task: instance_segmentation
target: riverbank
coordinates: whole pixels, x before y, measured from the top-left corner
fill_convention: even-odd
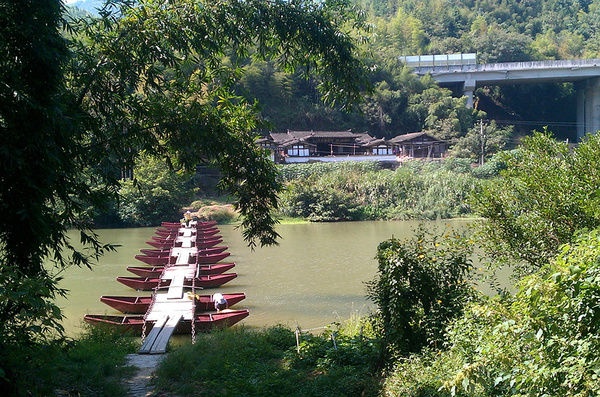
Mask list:
[[[208,396],[223,395],[307,397],[314,396],[326,397],[349,396],[378,396],[379,382],[377,376],[377,347],[367,322],[357,323],[356,328],[338,324],[324,330],[318,335],[303,333],[299,335],[297,345],[295,331],[282,325],[252,330],[242,327],[199,336],[195,345],[186,345],[173,350],[158,366],[154,383],[156,395],[181,396]]]
[[[355,317],[343,324],[335,324],[317,334],[301,333],[296,340],[295,329],[280,325],[255,329],[239,326],[230,329],[197,335],[196,343],[172,347],[166,355],[140,355],[133,353],[140,346],[136,338],[118,334],[107,329],[89,328],[79,336],[38,354],[37,361],[46,372],[36,371],[37,366],[23,365],[23,371],[27,371],[30,395],[134,397],[151,396],[167,396],[172,397],[229,395],[298,397],[377,396],[381,382],[378,376],[377,345],[369,324]]]

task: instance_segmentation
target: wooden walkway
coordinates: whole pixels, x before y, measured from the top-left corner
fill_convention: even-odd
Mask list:
[[[176,258],[175,262],[166,265],[160,278],[162,282],[170,279],[170,283],[167,289],[157,289],[153,295],[153,300],[145,316],[146,322],[155,322],[151,331],[145,338],[139,354],[158,354],[165,353],[168,342],[179,322],[185,320],[193,322],[195,313],[194,300],[189,298],[184,292],[184,280],[196,277],[198,265],[189,263],[190,257],[198,255],[198,249],[195,244],[196,237],[195,232],[195,225],[188,227],[179,228],[179,236],[174,239],[174,243],[179,246],[171,248],[171,256]]]

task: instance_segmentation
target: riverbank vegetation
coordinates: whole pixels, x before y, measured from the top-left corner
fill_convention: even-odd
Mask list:
[[[503,167],[503,162],[494,157],[490,159],[482,166],[473,166],[470,159],[462,158],[452,158],[441,161],[410,160],[398,165],[393,163],[388,166],[374,161],[366,162],[314,163],[282,165],[278,169],[283,188],[278,201],[277,217],[292,222],[304,221],[319,222],[372,220],[425,220],[446,219],[475,216],[469,198],[478,183],[495,177]],[[162,218],[178,219],[183,209],[189,209],[202,220],[215,220],[221,223],[231,223],[239,220],[239,215],[229,197],[225,195],[215,196],[219,193],[216,186],[200,188],[195,182],[198,176],[190,176],[162,167],[160,161],[147,159],[135,166],[138,171],[136,183],[130,180],[122,184],[119,203],[114,202],[112,211],[96,218],[101,225],[104,219],[112,219],[113,223],[104,226],[145,226],[158,224]],[[194,194],[197,198],[189,204]]]
[[[156,388],[159,392],[178,396],[189,395],[208,396],[223,395],[268,396],[377,396],[379,388],[377,373],[377,346],[366,328],[335,324],[318,336],[307,333],[300,333],[297,345],[294,331],[286,327],[278,326],[257,330],[241,328],[205,335],[199,335],[196,344],[177,349],[162,361],[157,372]],[[182,372],[182,364],[186,370]]]
[[[352,162],[287,165],[281,167],[285,189],[281,195],[279,211],[284,215],[303,218],[312,221],[385,220],[423,220],[444,219],[473,216],[473,212],[468,200],[478,180],[495,176],[502,165],[493,159],[483,167],[472,168],[469,159],[452,159],[445,162],[411,160],[393,169],[386,169],[378,162],[368,162],[358,163]]]

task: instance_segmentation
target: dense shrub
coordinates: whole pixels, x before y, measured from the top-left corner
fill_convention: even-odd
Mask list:
[[[474,189],[476,179],[470,174],[470,165],[454,159],[451,164],[435,162],[409,161],[395,170],[381,169],[374,163],[351,162],[328,164],[296,164],[282,167],[288,189],[281,195],[280,210],[284,216],[300,217],[315,221],[352,220],[445,219],[469,215],[471,211],[467,199]]]
[[[54,395],[77,396],[104,396],[109,397],[126,396],[128,391],[123,380],[131,376],[134,368],[125,366],[126,355],[135,351],[136,344],[135,339],[109,329],[86,327],[84,332],[75,339],[58,338],[50,343],[13,346],[3,352],[0,362],[12,371],[11,376],[13,390],[2,390],[3,395],[12,396],[49,396]]]
[[[121,184],[120,194],[121,198],[118,209],[118,213],[122,221],[129,226],[147,226],[159,224],[166,219],[178,220],[181,216],[181,208],[189,203],[194,193],[193,189],[188,185],[189,175],[169,169],[163,161],[144,156],[136,163],[134,180],[124,180]]]
[[[460,316],[464,307],[473,297],[473,288],[470,282],[471,266],[472,241],[455,231],[450,231],[438,237],[420,226],[413,238],[402,241],[394,238],[381,243],[378,248],[377,257],[379,264],[376,278],[367,284],[370,298],[377,304],[377,316],[381,326],[381,336],[389,354],[400,353],[417,352],[426,347],[438,349],[442,347],[446,327],[450,321]]]
[[[284,215],[288,216],[305,218],[312,221],[342,221],[355,220],[359,219],[357,209],[358,205],[353,199],[351,194],[345,190],[337,188],[331,185],[331,181],[326,180],[322,178],[317,178],[313,176],[303,180],[299,180],[288,186],[288,194],[282,196],[281,205],[281,210]]]
[[[387,380],[384,395],[430,396],[564,396],[568,397],[597,395],[600,385],[600,357],[597,353],[600,349],[600,317],[597,312],[600,299],[600,231],[596,230],[590,233],[581,235],[573,245],[563,245],[557,259],[537,273],[524,278],[518,285],[518,291],[514,297],[496,298],[474,304],[468,308],[464,316],[453,325],[448,335],[447,350],[435,355],[414,356],[409,360],[399,362],[394,375]],[[415,390],[430,390],[431,394],[418,394]]]
[[[335,171],[340,171],[343,173],[353,173],[351,172],[364,173],[381,170],[380,163],[373,161],[358,162],[348,161],[344,161],[342,162],[323,162],[300,164],[289,164],[280,167],[281,175],[284,182],[289,182],[295,180],[308,178],[314,175],[318,176]]]
[[[570,242],[575,232],[584,229],[592,230],[600,226],[599,208],[600,174],[600,135],[587,136],[585,140],[572,150],[567,143],[557,141],[548,134],[536,133],[533,137],[524,138],[520,147],[513,151],[505,152],[497,157],[507,166],[498,177],[484,183],[473,197],[473,207],[482,218],[480,238],[483,247],[491,260],[497,264],[514,266],[518,272],[525,274],[537,270],[555,256],[559,245]]]

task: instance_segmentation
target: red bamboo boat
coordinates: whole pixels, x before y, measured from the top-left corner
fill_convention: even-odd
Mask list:
[[[223,241],[220,236],[211,236],[216,238],[196,240],[195,245],[196,247],[201,248],[211,247],[216,245],[222,243]],[[175,246],[174,241],[176,240],[172,240],[163,242],[159,241],[152,240],[150,241],[146,241],[146,243],[158,249],[164,249],[171,248]]]
[[[206,313],[197,314],[194,319],[195,327],[195,331],[208,331],[214,329],[230,327],[249,315],[248,310],[227,310],[222,312]],[[89,315],[84,315],[84,321],[94,325],[100,325],[113,326],[128,332],[141,333],[144,323],[143,316],[131,316]],[[173,333],[191,333],[191,320],[181,320],[175,329]],[[154,322],[146,322],[146,332],[149,332],[152,328]]]
[[[197,248],[201,249],[205,248],[212,247],[223,242],[224,241],[220,238],[212,240],[214,239],[199,240],[197,239],[195,244]]]
[[[203,229],[192,231],[191,236],[199,236],[206,237],[214,235],[220,232],[220,228],[213,228]],[[159,230],[155,231],[156,235],[162,238],[172,238],[183,235],[179,230],[174,229],[172,230]]]
[[[205,253],[200,251],[195,255],[190,255],[188,260],[190,264],[196,263],[197,264],[211,264],[216,263],[229,256],[231,254],[228,252],[214,253]],[[175,263],[177,258],[170,255],[166,256],[155,256],[139,255],[135,255],[135,258],[149,265],[155,266],[164,265],[171,263]]]
[[[195,258],[195,263],[200,264],[211,264],[216,263],[224,259],[229,256],[230,256],[230,252],[214,253],[204,253],[200,251],[199,251],[196,256],[192,257]]]
[[[167,242],[172,244],[176,242],[178,236],[172,237],[151,236],[151,239],[155,241],[168,243]],[[212,235],[210,236],[193,236],[195,241],[206,241],[211,240],[222,239],[222,235]]]
[[[173,247],[173,243],[165,243],[152,240],[153,241],[146,241],[146,243],[158,249],[165,249]],[[217,244],[219,243],[215,243],[215,245]]]
[[[147,264],[152,266],[156,266],[165,265],[171,262],[173,263],[175,262],[177,258],[175,257],[171,257],[170,255],[166,256],[155,256],[139,255],[135,255],[135,259],[139,260]]]
[[[185,227],[185,223],[175,222],[161,222],[161,227],[169,229],[173,229],[174,228],[178,229],[184,227]],[[206,228],[211,227],[217,225],[217,221],[196,221],[195,228],[198,229]]]
[[[214,235],[220,232],[220,229],[215,227],[215,228],[202,229],[198,229],[196,232],[196,236],[198,237],[201,236],[206,237]]]
[[[168,249],[140,249],[140,252],[147,256],[165,256],[170,255],[171,250],[170,248]]]
[[[99,299],[104,303],[122,313],[141,314],[146,313],[152,300],[151,296],[140,297],[130,296],[103,296]],[[195,295],[196,311],[210,311],[214,310],[214,304],[213,295]],[[227,301],[229,307],[233,306],[241,301],[246,297],[244,293],[234,293],[230,294],[222,294]]]
[[[169,256],[172,249],[168,249],[141,249],[140,252],[147,256]],[[222,246],[218,247],[211,247],[197,248],[203,253],[220,253],[225,251],[229,248],[226,246]]]
[[[166,287],[170,285],[170,280],[162,280],[159,278],[131,277],[117,277],[117,281],[131,288],[138,290],[152,290],[158,286],[160,281],[161,287]],[[238,275],[235,273],[227,273],[223,274],[202,275],[196,278],[194,283],[196,287],[209,288],[218,287],[234,279]],[[193,284],[191,279],[185,279],[185,285],[190,286]]]
[[[149,278],[156,278],[160,277],[164,269],[164,266],[143,267],[143,266],[130,266],[126,269],[140,277]],[[198,274],[202,275],[215,274],[221,274],[232,269],[235,265],[235,263],[216,263],[218,264],[198,265]]]
[[[155,241],[164,242],[169,242],[169,241],[173,243],[176,239],[178,236],[176,235],[171,237],[169,236],[165,237],[161,236],[151,236],[151,239]]]

